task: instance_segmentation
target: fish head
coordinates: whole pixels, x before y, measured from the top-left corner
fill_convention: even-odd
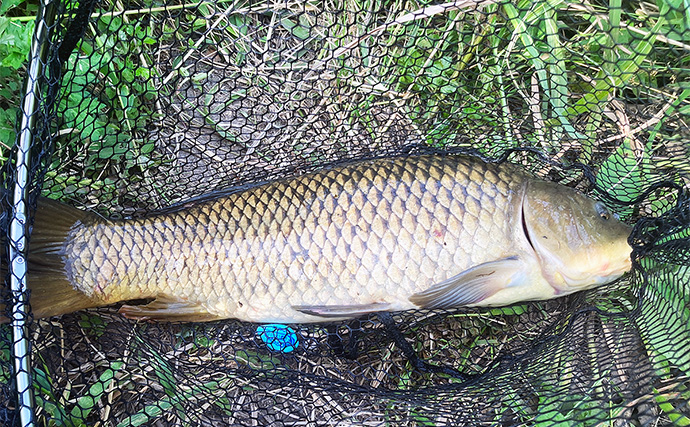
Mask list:
[[[524,233],[536,254],[544,277],[561,295],[597,286],[615,280],[631,268],[630,254],[632,250],[627,241],[632,228],[619,220],[603,203],[591,199],[568,187],[549,182],[533,180],[528,183],[522,205],[522,225]]]

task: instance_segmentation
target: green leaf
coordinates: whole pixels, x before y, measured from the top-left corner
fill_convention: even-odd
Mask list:
[[[298,24],[286,18],[281,20],[281,25],[286,29],[292,34],[300,39],[305,40],[309,37],[310,32],[308,27],[303,26],[301,22]]]
[[[675,266],[668,264],[659,264],[650,259],[643,259],[642,264],[648,273],[648,285],[644,287],[645,293],[641,298],[642,304],[642,315],[636,318],[641,336],[656,370],[662,376],[671,376],[670,368],[680,369],[685,375],[690,375],[690,354],[686,350],[690,345],[690,301],[688,301],[690,277],[690,269],[684,266]]]
[[[4,15],[8,11],[13,8],[23,3],[25,1],[23,0],[2,0],[0,3],[0,15]]]
[[[656,36],[665,21],[661,16],[651,30],[649,38],[641,39],[628,47],[623,51],[618,45],[608,50],[608,56],[616,57],[616,61],[605,62],[601,71],[593,79],[595,83],[591,91],[585,94],[573,105],[571,113],[577,115],[594,110],[601,111],[604,104],[608,103],[609,96],[617,88],[621,88],[629,81],[635,78],[638,71],[652,50]]]
[[[655,399],[659,406],[672,422],[674,426],[681,426],[685,427],[690,426],[690,418],[682,413],[682,409],[677,409],[669,400],[667,394],[661,393],[656,389],[654,389]],[[677,393],[681,395],[676,399],[681,401],[684,407],[690,399],[690,392],[686,392],[684,393]]]
[[[136,427],[147,424],[151,419],[159,417],[165,412],[173,408],[173,403],[168,399],[162,399],[154,405],[149,405],[137,413],[121,421],[117,426],[120,427],[127,427],[132,426]]]
[[[99,377],[98,381],[89,388],[88,394],[77,399],[77,405],[71,412],[71,416],[85,419],[96,406],[97,402],[101,400],[105,394],[111,387],[115,380],[116,373],[124,366],[124,362],[120,361],[117,361],[112,363],[110,368],[106,369]]]
[[[621,146],[604,161],[596,178],[596,182],[599,187],[607,190],[608,194],[622,202],[630,202],[636,199],[642,194],[646,187],[646,183],[644,170],[649,161],[647,153],[636,153],[631,147],[630,143],[627,139]],[[618,212],[624,219],[633,213],[634,209],[631,205],[619,208]]]
[[[16,70],[23,66],[27,62],[30,51],[32,37],[34,26],[34,22],[26,23],[21,23],[12,21],[4,17],[0,17],[0,59],[0,66],[7,67]]]

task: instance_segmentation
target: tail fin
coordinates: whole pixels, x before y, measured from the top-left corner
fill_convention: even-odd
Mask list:
[[[42,198],[38,202],[33,229],[30,238],[29,244],[27,281],[30,292],[30,305],[35,318],[46,317],[68,313],[100,305],[73,287],[65,275],[65,271],[62,250],[72,228],[82,223],[92,221],[95,216],[62,203],[50,199]],[[5,323],[9,320],[0,316],[0,323]]]

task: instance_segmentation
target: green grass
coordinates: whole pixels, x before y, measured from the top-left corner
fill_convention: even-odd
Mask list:
[[[109,366],[88,389],[85,393],[75,396],[71,396],[67,393],[60,396],[54,395],[57,388],[53,382],[45,365],[33,365],[33,372],[35,387],[36,404],[50,419],[49,423],[54,426],[87,427],[85,421],[101,401],[107,398],[108,394],[118,386],[116,377],[125,364],[120,361],[114,361]],[[66,408],[68,400],[73,400],[74,404],[68,405],[72,408],[69,412]]]

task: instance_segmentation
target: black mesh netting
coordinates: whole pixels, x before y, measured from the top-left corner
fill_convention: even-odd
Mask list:
[[[405,312],[330,324],[290,325],[298,341],[290,352],[272,348],[255,324],[234,321],[182,324],[139,322],[124,319],[114,306],[44,319],[28,319],[37,425],[75,426],[268,425],[469,425],[690,425],[690,199],[686,196],[690,108],[690,11],[683,1],[462,1],[440,4],[411,1],[200,1],[106,1],[96,4],[68,0],[56,5],[39,92],[25,95],[39,99],[31,132],[29,188],[32,207],[41,194],[108,217],[133,218],[210,192],[308,171],[346,160],[423,152],[471,151],[486,158],[517,163],[540,176],[580,189],[607,204],[634,228],[634,271],[612,284],[555,300],[495,308]],[[4,324],[1,343],[0,423],[19,426],[11,330]],[[15,150],[3,169],[4,226],[13,215],[10,205],[18,175]]]

